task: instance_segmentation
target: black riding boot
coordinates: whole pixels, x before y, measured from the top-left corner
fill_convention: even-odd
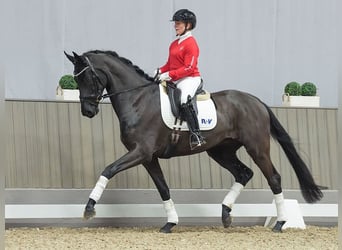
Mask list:
[[[193,106],[190,100],[186,103],[181,105],[181,107],[182,119],[186,121],[189,129],[190,131],[190,146],[191,150],[192,150],[206,143],[203,136],[201,135],[199,127],[198,120],[196,112],[193,107]]]

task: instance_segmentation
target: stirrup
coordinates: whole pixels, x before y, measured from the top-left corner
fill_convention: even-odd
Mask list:
[[[206,142],[203,137],[194,133],[191,133],[189,139],[190,149],[193,150],[196,148],[201,146],[205,144]]]

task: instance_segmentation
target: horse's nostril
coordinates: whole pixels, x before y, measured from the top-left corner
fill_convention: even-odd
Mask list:
[[[83,116],[85,116],[91,118],[95,115],[94,113],[89,110],[86,110],[82,112]]]

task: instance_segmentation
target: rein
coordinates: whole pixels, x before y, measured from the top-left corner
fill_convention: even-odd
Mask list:
[[[135,87],[120,91],[113,93],[108,94],[108,93],[101,96],[102,99],[107,98],[109,97],[118,95],[123,93],[128,92],[141,88],[146,87],[153,84],[154,83],[149,83]]]
[[[151,85],[156,82],[152,82],[154,83],[149,83],[131,88],[120,91],[113,93],[109,93],[101,95],[93,95],[80,98],[81,102],[82,100],[89,101],[93,100],[97,103],[99,103],[101,100],[127,92],[128,92]],[[88,58],[89,57],[85,57],[86,60],[88,65],[81,70],[81,71],[74,75],[74,77],[78,77],[79,76],[87,70],[90,69],[92,74],[92,79],[93,77],[95,87],[98,93],[98,85],[96,82],[100,83],[102,85],[99,77],[95,70],[95,69]]]

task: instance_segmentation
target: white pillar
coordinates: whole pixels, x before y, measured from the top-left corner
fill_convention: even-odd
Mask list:
[[[1,161],[0,168],[0,249],[4,249],[5,247],[5,236],[4,238],[5,232],[5,177],[5,162],[6,162],[5,158],[6,156],[4,151],[5,147],[5,129],[4,131],[6,124],[5,119],[4,96],[5,88],[4,86],[5,84],[4,69],[0,63],[0,118],[1,116],[0,123],[0,157]]]
[[[338,14],[342,7],[342,1],[336,1],[337,5],[335,9],[335,14],[337,18],[336,28],[337,43],[339,55],[338,53],[338,84],[338,94],[339,92],[338,99],[339,100],[338,107],[338,122],[337,126],[338,130],[338,162],[341,163],[342,159],[342,44],[342,34],[337,28],[342,25],[342,16]],[[342,187],[342,182],[338,181],[339,185],[339,216],[338,225],[339,234],[338,232],[339,238],[339,245],[341,248],[342,242]],[[342,171],[340,167],[337,179],[341,181],[342,175]]]

